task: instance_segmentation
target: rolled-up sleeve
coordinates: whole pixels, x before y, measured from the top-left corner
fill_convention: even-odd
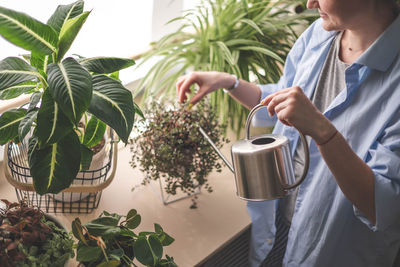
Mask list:
[[[270,127],[276,124],[277,118],[276,116],[271,117],[269,116],[266,108],[263,108],[258,111],[254,116],[252,120],[252,125],[256,127]],[[261,91],[261,100],[268,96],[270,94],[278,90],[278,84],[266,84],[262,85],[258,85]]]
[[[400,121],[396,117],[396,122],[389,124],[381,136],[373,145],[369,150],[367,155],[366,162],[371,168],[375,177],[374,183],[375,195],[376,223],[374,226],[357,208],[353,206],[356,215],[371,229],[375,231],[382,231],[400,222]]]

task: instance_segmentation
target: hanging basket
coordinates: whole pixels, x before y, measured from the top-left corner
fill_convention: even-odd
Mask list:
[[[110,141],[104,145],[109,147],[108,154],[103,166],[97,169],[92,170],[80,171],[70,187],[57,194],[50,194],[40,195],[36,193],[34,187],[28,164],[28,145],[26,139],[19,144],[10,143],[6,145],[4,152],[4,165],[5,177],[10,184],[15,187],[18,201],[25,200],[29,205],[37,207],[48,213],[89,213],[98,207],[102,192],[112,181],[115,175],[117,160],[117,143],[113,139],[113,131],[109,131]]]

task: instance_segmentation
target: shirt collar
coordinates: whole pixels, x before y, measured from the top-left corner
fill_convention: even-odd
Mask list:
[[[321,29],[314,34],[310,40],[310,48],[314,50],[314,49],[318,49],[320,46],[324,44],[328,41],[332,41],[332,38],[339,32],[335,31],[327,31],[322,28],[322,19],[320,18],[314,23],[316,24],[315,27]]]
[[[395,20],[392,23],[356,61],[356,63],[367,66],[373,69],[376,69],[380,71],[386,71],[392,63],[396,57],[400,50],[400,15],[399,14]]]

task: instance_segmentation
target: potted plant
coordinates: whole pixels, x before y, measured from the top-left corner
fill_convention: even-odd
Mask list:
[[[139,124],[137,128],[138,135],[131,140],[131,151],[133,154],[131,162],[131,166],[135,168],[138,163],[145,175],[143,180],[143,184],[147,184],[152,180],[162,179],[166,181],[165,190],[168,194],[175,195],[178,190],[192,196],[193,203],[190,208],[196,208],[196,196],[194,193],[197,188],[204,187],[208,192],[212,192],[212,188],[208,183],[207,176],[212,170],[221,171],[221,165],[217,154],[199,131],[199,126],[201,126],[219,148],[228,141],[224,136],[225,125],[219,124],[217,115],[208,103],[202,101],[192,109],[188,109],[186,105],[162,103],[154,101],[150,105],[146,110],[146,119],[143,125]]]
[[[136,266],[135,259],[145,266],[158,267],[176,267],[173,258],[167,255],[163,259],[163,247],[171,244],[175,240],[162,230],[162,227],[158,224],[154,224],[155,229],[154,232],[142,232],[136,233],[132,231],[141,224],[141,217],[135,209],[131,209],[125,217],[114,213],[109,213],[105,211],[97,218],[82,226],[80,219],[76,218],[72,223],[72,231],[78,242],[76,246],[77,261],[82,265],[87,267],[96,266]]]
[[[176,92],[175,85],[177,78],[189,70],[218,71],[231,73],[245,80],[260,83],[270,83],[277,82],[281,74],[284,60],[292,45],[297,38],[297,34],[294,28],[304,29],[317,16],[313,13],[303,12],[299,15],[292,11],[296,5],[305,1],[281,0],[277,1],[265,0],[249,0],[245,1],[231,0],[204,0],[197,8],[188,10],[180,17],[175,18],[170,22],[181,22],[181,28],[173,33],[168,34],[153,44],[151,51],[142,56],[142,63],[136,66],[138,67],[149,60],[159,59],[150,69],[142,80],[138,88],[144,88],[144,100],[149,95],[172,95]],[[249,112],[220,89],[211,94],[211,102],[213,107],[222,118],[222,123],[228,123],[238,134]]]
[[[31,52],[25,58],[9,57],[0,62],[0,92],[2,97],[15,97],[23,93],[33,93],[29,105],[4,112],[0,118],[0,145],[12,141],[17,143],[30,133],[28,159],[30,172],[36,192],[40,194],[57,193],[70,186],[79,171],[87,168],[90,164],[93,153],[90,148],[102,140],[106,124],[115,130],[121,140],[127,143],[133,125],[135,113],[141,112],[133,101],[131,93],[118,80],[118,70],[131,66],[135,62],[129,59],[102,57],[91,58],[75,57],[64,57],[90,13],[83,10],[84,2],[80,0],[68,5],[60,5],[45,24],[23,13],[0,7],[0,35],[12,43]],[[90,118],[87,122],[86,130],[79,136],[78,123],[90,113]]]
[[[68,260],[74,256],[72,236],[66,230],[55,218],[45,214],[39,209],[27,206],[26,202],[12,203],[6,200],[2,200],[6,207],[0,207],[0,265],[4,267],[41,266],[64,266]]]

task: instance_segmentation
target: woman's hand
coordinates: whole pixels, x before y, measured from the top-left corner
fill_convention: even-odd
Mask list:
[[[302,133],[310,136],[315,140],[317,144],[323,144],[336,133],[336,129],[332,124],[311,102],[300,87],[295,86],[289,88],[283,89],[272,94],[266,97],[262,102],[263,105],[268,106],[268,112],[271,117],[276,113],[279,120],[286,125],[294,127]]]
[[[179,78],[176,84],[177,94],[180,102],[184,102],[187,98],[187,94],[191,91],[190,89],[191,85],[196,84],[199,86],[199,89],[190,101],[190,103],[194,105],[199,101],[206,95],[220,88],[228,88],[232,86],[235,82],[235,78],[231,75],[227,73],[215,72],[205,72],[195,71],[197,72],[192,72]]]

